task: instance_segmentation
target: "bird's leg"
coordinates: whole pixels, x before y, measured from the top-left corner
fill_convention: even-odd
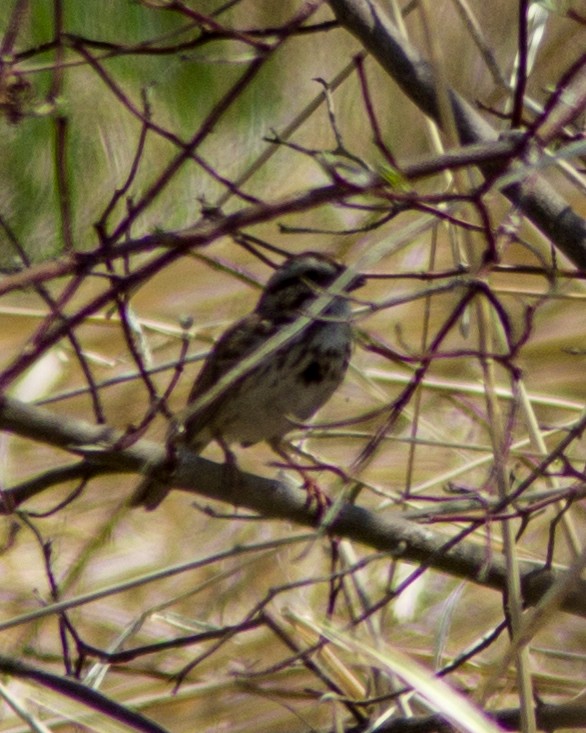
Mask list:
[[[223,470],[225,473],[225,479],[227,484],[233,491],[237,491],[239,485],[241,474],[235,455],[223,438],[219,434],[214,438],[224,453],[224,459]]]
[[[303,481],[303,488],[307,493],[307,500],[306,505],[309,509],[314,501],[320,518],[321,518],[327,508],[331,505],[331,501],[328,496],[324,493],[317,482],[309,475],[310,467],[300,465],[292,461],[290,456],[282,443],[277,440],[268,442],[271,448],[284,462],[283,464],[273,464],[279,467],[296,471],[301,477]],[[290,444],[290,449],[302,456],[303,454],[301,451]],[[321,468],[317,465],[316,468]]]
[[[279,441],[270,441],[269,445],[272,450],[284,460],[282,467],[291,469],[297,472],[303,480],[303,488],[307,493],[306,507],[310,509],[313,503],[315,503],[318,525],[320,525],[328,510],[332,505],[332,501],[322,490],[319,485],[308,473],[309,467],[293,463],[283,444]],[[332,564],[334,569],[338,556],[338,539],[334,537],[328,532],[327,537],[331,548]],[[333,580],[330,586],[330,596],[327,608],[333,610],[339,589]],[[304,455],[301,450],[290,444],[291,450],[302,456]],[[322,466],[316,465],[315,468],[321,470]]]

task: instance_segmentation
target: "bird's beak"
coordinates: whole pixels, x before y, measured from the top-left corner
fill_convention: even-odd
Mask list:
[[[367,280],[365,276],[360,274],[353,278],[350,282],[347,288],[348,292],[351,292],[358,289],[362,287],[366,284]]]

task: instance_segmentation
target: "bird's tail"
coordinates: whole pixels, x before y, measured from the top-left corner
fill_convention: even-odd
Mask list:
[[[132,507],[144,506],[146,510],[151,511],[157,508],[167,495],[170,489],[170,477],[168,472],[166,476],[158,476],[152,473],[143,478],[136,488],[129,501],[129,506]]]

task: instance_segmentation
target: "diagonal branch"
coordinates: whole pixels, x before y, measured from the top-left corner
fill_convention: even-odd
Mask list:
[[[425,527],[390,513],[383,518],[371,511],[347,503],[338,512],[329,530],[332,534],[348,538],[412,563],[420,564],[501,592],[506,589],[506,567],[502,556],[493,554],[488,557],[484,547],[457,537],[450,539]],[[0,399],[0,429],[74,453],[81,453],[101,473],[140,473],[163,465],[167,457],[165,447],[146,440],[138,440],[125,448],[117,448],[116,443],[123,435],[110,427],[92,425],[83,421],[63,417],[8,397]],[[307,505],[306,492],[281,482],[247,473],[239,474],[237,482],[227,482],[225,466],[202,458],[185,449],[179,453],[172,484],[178,489],[253,510],[263,517],[281,519],[319,528],[319,511]],[[521,563],[523,602],[527,605],[535,605],[554,584],[563,582],[565,572],[541,569],[528,561]],[[561,604],[561,608],[571,613],[586,617],[586,580],[574,585]],[[0,512],[7,513],[19,502],[19,497],[6,490],[0,505]]]
[[[407,95],[421,110],[441,126],[442,122],[438,92],[438,78],[432,67],[404,37],[385,15],[380,3],[370,0],[329,0],[330,5],[341,25],[360,40]],[[578,268],[586,269],[586,223],[542,177],[532,174],[530,182],[526,181],[509,185],[503,192]],[[460,141],[464,144],[478,143],[497,139],[497,133],[468,102],[452,89],[447,91]],[[483,174],[489,181],[504,171],[506,164],[491,163],[479,166]]]

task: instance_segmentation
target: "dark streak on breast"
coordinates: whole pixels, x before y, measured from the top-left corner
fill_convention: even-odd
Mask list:
[[[322,382],[324,378],[324,371],[321,363],[317,360],[312,360],[300,375],[302,380],[305,384],[318,383]]]

